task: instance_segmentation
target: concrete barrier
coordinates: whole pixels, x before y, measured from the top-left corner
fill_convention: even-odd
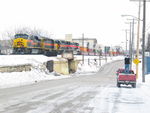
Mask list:
[[[6,66],[0,67],[0,72],[4,73],[5,72],[18,72],[27,71],[31,71],[32,65],[30,64],[26,64],[22,65],[10,66]]]
[[[78,65],[80,61],[78,60],[72,60],[62,59],[57,60],[59,61],[54,61],[54,71],[61,74],[65,75],[69,75],[68,74],[76,72],[77,68]]]
[[[77,70],[78,65],[80,61],[78,60],[68,60],[68,64],[69,68],[68,66],[69,70],[69,73],[75,73]]]
[[[68,75],[69,73],[68,61],[65,59],[58,59],[58,61],[54,61],[54,63],[53,67],[55,72],[65,75]]]
[[[31,71],[32,67],[34,69],[39,69],[46,72],[46,69],[50,71],[48,72],[56,71],[54,72],[59,73],[64,75],[68,75],[68,74],[76,72],[77,68],[78,65],[80,61],[78,60],[68,60],[63,58],[59,58],[57,61],[53,61],[51,60],[37,66],[38,67],[34,66],[30,65],[32,64],[27,64],[12,66],[4,66],[0,67],[0,72],[4,73],[5,72],[18,72],[27,71]]]

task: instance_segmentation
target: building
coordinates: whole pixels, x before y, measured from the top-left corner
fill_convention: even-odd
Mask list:
[[[8,54],[12,53],[12,40],[0,40],[0,49],[2,54]]]
[[[79,44],[81,47],[83,42],[85,47],[86,46],[87,47],[88,46],[94,48],[92,47],[96,46],[97,42],[97,39],[95,38],[84,38],[84,42],[82,38],[77,38],[79,39],[72,39],[74,43],[75,42],[79,43]]]

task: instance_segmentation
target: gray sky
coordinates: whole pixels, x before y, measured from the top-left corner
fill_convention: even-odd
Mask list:
[[[0,33],[3,34],[4,32],[14,30],[15,28],[24,27],[38,28],[48,32],[54,36],[52,37],[63,38],[65,34],[70,33],[72,33],[74,38],[76,38],[80,37],[82,33],[85,33],[85,36],[88,37],[97,38],[99,42],[105,44],[110,45],[119,44],[124,41],[125,41],[125,33],[123,29],[129,28],[129,25],[125,25],[126,18],[121,17],[122,14],[129,14],[137,16],[138,7],[138,3],[134,2],[130,2],[129,0],[0,0]],[[147,24],[149,24],[150,20],[149,16],[147,12]],[[150,3],[147,3],[147,11],[150,9]]]

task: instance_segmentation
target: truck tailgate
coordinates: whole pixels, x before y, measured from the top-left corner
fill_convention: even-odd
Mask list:
[[[125,74],[122,74],[118,75],[118,80],[121,81],[136,81],[136,75],[134,74],[127,74],[123,75]]]

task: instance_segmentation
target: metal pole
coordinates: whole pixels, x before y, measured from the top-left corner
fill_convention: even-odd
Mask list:
[[[145,31],[146,17],[146,0],[143,0],[143,24],[142,37],[142,82],[145,82]]]
[[[82,35],[82,45],[83,49],[82,58],[82,64],[84,64],[84,32]]]
[[[139,59],[139,43],[140,29],[140,19],[141,5],[141,1],[139,0],[139,7],[138,16],[138,20],[137,33],[137,46],[136,55],[136,59]],[[138,78],[138,64],[136,64],[136,78]]]
[[[90,59],[88,57],[88,65],[90,65]]]
[[[106,52],[107,46],[105,46],[105,63],[107,63],[107,57]]]
[[[132,67],[132,61],[134,57],[134,19],[133,17],[132,30],[132,39],[131,42],[132,40],[131,46],[132,44],[131,49],[131,69]]]
[[[102,52],[100,47],[99,54],[99,66],[101,66],[101,53],[102,55],[101,51]]]
[[[127,52],[127,30],[125,30],[126,34],[126,54]]]
[[[129,55],[130,59],[132,54],[130,53],[132,52],[131,49],[131,44],[132,32],[132,23],[130,21],[130,34],[129,47]],[[130,64],[130,68],[131,70],[131,66]],[[130,63],[131,65],[131,60]]]

